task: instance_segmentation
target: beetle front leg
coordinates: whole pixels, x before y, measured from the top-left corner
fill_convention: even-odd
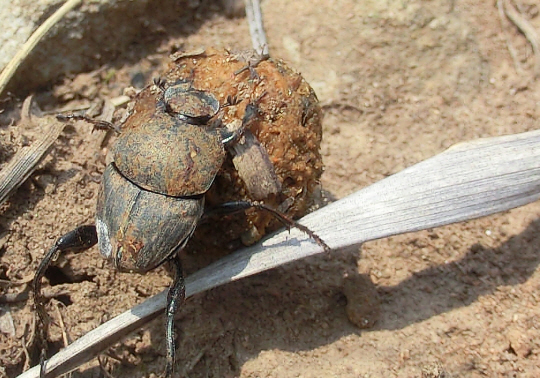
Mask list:
[[[35,309],[38,315],[38,321],[36,324],[36,331],[41,348],[40,357],[40,377],[45,377],[45,362],[47,351],[47,334],[49,323],[49,318],[45,309],[45,299],[41,292],[41,288],[42,280],[48,267],[56,260],[59,254],[68,251],[77,252],[81,252],[90,248],[97,243],[97,236],[96,229],[94,225],[81,226],[59,238],[51,249],[47,253],[41,262],[37,270],[33,280],[33,293]]]
[[[64,122],[71,120],[80,120],[85,121],[93,125],[94,129],[101,130],[112,130],[119,134],[120,134],[120,130],[117,126],[110,122],[103,120],[99,120],[89,117],[85,115],[77,114],[58,114],[56,117],[59,121]]]
[[[244,115],[242,120],[241,125],[238,129],[234,130],[222,130],[222,142],[224,146],[229,149],[237,143],[243,135],[246,130],[248,130],[252,123],[258,118],[259,114],[258,102],[265,96],[267,92],[265,90],[262,94],[248,104],[246,106]],[[232,99],[231,99],[231,101],[237,101]]]
[[[165,374],[165,378],[172,378],[174,370],[176,345],[175,347],[175,335],[174,318],[179,305],[183,303],[185,299],[185,284],[181,262],[179,256],[176,254],[170,261],[175,273],[174,280],[170,287],[168,292],[166,314],[166,337],[167,359]]]

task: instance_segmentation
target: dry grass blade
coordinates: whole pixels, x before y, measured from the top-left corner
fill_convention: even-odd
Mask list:
[[[314,231],[335,249],[397,234],[434,227],[484,216],[527,204],[540,198],[540,130],[526,133],[480,140],[457,145],[432,158],[417,164],[315,212],[303,218],[300,222]],[[219,261],[189,277],[186,282],[187,296],[285,264],[289,262],[322,252],[322,248],[299,231],[294,230],[276,233],[261,244],[243,250]],[[164,312],[167,292],[162,292],[109,321],[82,337],[47,361],[47,377],[57,376],[73,369],[92,358],[143,324]],[[39,377],[39,367],[33,367],[18,378]]]
[[[1,94],[17,69],[32,50],[43,37],[63,16],[82,2],[82,0],[69,0],[54,13],[39,27],[35,31],[17,53],[0,74],[0,94]]]
[[[47,125],[51,124],[47,129],[43,131],[41,139],[34,142],[31,146],[22,148],[15,155],[5,167],[0,172],[0,204],[4,203],[8,196],[22,184],[32,173],[36,168],[40,161],[46,156],[52,145],[58,138],[65,126],[65,124],[57,121],[50,118],[39,118],[38,124],[41,129],[45,129]]]

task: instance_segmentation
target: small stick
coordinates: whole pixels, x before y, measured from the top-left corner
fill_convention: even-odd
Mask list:
[[[61,329],[63,339],[64,347],[67,347],[69,344],[69,337],[68,337],[64,321],[62,315],[60,311],[60,302],[57,301],[55,308],[59,319],[59,325]]]
[[[21,340],[23,348],[23,352],[25,356],[25,360],[23,369],[26,370],[29,368],[32,361],[28,348],[34,343],[35,335],[35,328],[36,316],[35,313],[32,319],[32,323],[30,326],[30,338],[29,336],[28,341],[27,343],[23,334],[23,338],[22,336]],[[26,329],[28,324],[25,324],[25,330],[24,334],[25,334],[26,334]],[[17,361],[18,358],[13,359]]]
[[[537,32],[532,26],[514,7],[509,0],[503,0],[505,13],[509,20],[513,22],[516,26],[525,36],[531,45],[533,50],[534,58],[535,62],[534,67],[534,71],[535,77],[540,76],[540,39]]]
[[[14,303],[26,301],[29,299],[29,286],[24,291],[17,293],[7,293],[0,296],[0,304],[9,303]],[[71,293],[67,290],[56,291],[48,290],[44,290],[43,298],[49,299],[64,295],[68,295]]]
[[[249,24],[252,43],[253,49],[258,52],[263,56],[268,56],[269,52],[268,45],[264,28],[261,9],[259,0],[245,0],[246,16]]]
[[[83,0],[69,0],[47,19],[43,24],[39,26],[7,65],[0,74],[0,94],[2,93],[18,68],[24,60],[43,37],[56,23],[70,11],[80,4]]]
[[[24,277],[20,280],[16,280],[18,281],[0,279],[0,283],[10,285],[24,285],[28,283],[32,282],[35,274],[33,273],[32,273],[27,276]]]
[[[110,373],[109,373],[105,365],[105,364],[102,359],[102,357],[101,355],[97,357],[100,368],[104,375],[108,378],[116,378]]]
[[[497,0],[497,5],[499,16],[501,23],[501,27],[504,37],[506,45],[511,57],[514,64],[514,67],[517,73],[522,74],[523,70],[519,61],[516,50],[512,44],[508,33],[505,29],[505,23],[506,15],[505,17],[504,3],[503,5],[504,0]]]
[[[21,342],[23,351],[22,352],[25,356],[25,361],[23,366],[23,370],[27,370],[30,366],[31,362],[30,352],[29,354],[28,345],[31,343],[27,343],[25,338],[24,335],[21,338]],[[13,360],[15,361],[19,358],[20,354]],[[34,335],[34,332],[31,334]]]

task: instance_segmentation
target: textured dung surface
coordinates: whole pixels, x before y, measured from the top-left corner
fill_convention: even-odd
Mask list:
[[[322,159],[319,151],[322,134],[322,116],[318,101],[312,89],[302,77],[280,60],[269,59],[254,63],[248,70],[250,57],[215,49],[208,49],[194,53],[185,53],[175,59],[164,79],[171,82],[178,80],[190,80],[194,88],[209,91],[224,105],[228,99],[235,99],[238,104],[223,108],[218,115],[225,125],[244,118],[246,107],[251,102],[255,104],[258,112],[253,122],[249,122],[249,129],[267,153],[272,166],[257,169],[274,168],[282,192],[269,195],[261,201],[275,208],[282,208],[290,217],[298,217],[306,213],[309,208],[314,205],[314,194],[319,188],[319,179],[322,172]],[[205,255],[209,256],[213,249],[218,252],[239,246],[242,241],[249,244],[258,240],[266,231],[281,225],[265,212],[250,211],[246,220],[243,215],[223,218],[212,218],[207,224],[200,227],[188,249],[206,250]],[[207,207],[211,208],[225,202],[244,199],[257,200],[246,187],[243,181],[259,171],[239,171],[233,166],[230,154],[221,171],[206,196]],[[257,55],[253,54],[253,60],[257,60]],[[210,240],[214,247],[208,246]]]
[[[224,108],[222,118],[224,123],[230,123],[237,119],[243,119],[246,106],[251,102],[255,103],[259,111],[255,121],[250,124],[250,129],[265,148],[273,164],[278,177],[283,186],[282,193],[275,198],[269,199],[268,203],[278,207],[286,199],[294,199],[288,212],[291,216],[297,217],[305,213],[309,207],[313,205],[313,193],[317,188],[322,169],[322,160],[319,150],[322,137],[322,113],[315,94],[303,77],[279,59],[262,60],[248,69],[249,60],[257,60],[256,54],[251,58],[221,50],[207,49],[203,54],[195,56],[186,56],[176,59],[166,77],[172,80],[179,78],[192,80],[194,87],[210,91],[224,104],[229,96],[241,102],[237,105]],[[237,174],[231,168],[227,168],[220,175],[221,184],[210,195],[210,202],[215,204],[243,196],[250,198]]]

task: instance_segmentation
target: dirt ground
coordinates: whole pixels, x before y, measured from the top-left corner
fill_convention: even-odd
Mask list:
[[[191,298],[177,315],[180,331],[177,370],[188,377],[540,377],[540,221],[540,204],[534,204],[482,219],[367,243],[361,246],[333,252],[332,258],[312,257]],[[371,0],[307,1],[265,0],[263,10],[271,54],[286,60],[306,77],[316,91],[325,112],[322,152],[326,167],[321,182],[330,200],[338,199],[438,153],[456,143],[482,137],[504,135],[537,129],[540,116],[540,81],[533,79],[533,55],[527,40],[506,20],[501,20],[495,1],[453,0]],[[92,222],[99,176],[104,166],[106,148],[101,148],[102,135],[87,126],[68,127],[40,169],[1,209],[2,247],[0,254],[0,279],[26,282],[56,238],[76,226]],[[202,46],[250,48],[249,30],[244,18],[228,18],[214,8],[193,10],[204,23],[176,26],[170,37],[143,45],[148,49],[141,60],[123,56],[106,67],[68,79],[49,90],[35,94],[38,102],[46,111],[117,96],[137,80],[151,81],[163,68],[174,45],[190,50]],[[48,277],[59,308],[51,313],[58,323],[62,318],[68,339],[74,340],[103,322],[167,287],[171,280],[164,267],[140,277],[112,271],[94,247],[88,254],[67,256]],[[144,377],[160,375],[165,365],[163,318],[157,319],[114,347],[102,358],[104,371],[95,360],[83,366],[72,377]],[[16,377],[27,362],[21,339],[28,339],[33,317],[30,303],[0,304],[4,314],[9,310],[13,325],[3,317],[0,339],[0,376]],[[5,164],[17,149],[35,138],[35,131],[3,125],[0,131],[2,150],[0,157]],[[526,19],[540,32],[540,4],[535,0],[517,0]],[[362,329],[349,322],[346,309],[348,300],[360,310],[368,321]],[[27,285],[6,285],[2,280],[0,294],[27,291]],[[53,327],[53,349],[63,346],[60,327]],[[517,52],[516,60],[509,53],[509,45]],[[174,26],[162,25],[166,32]]]

